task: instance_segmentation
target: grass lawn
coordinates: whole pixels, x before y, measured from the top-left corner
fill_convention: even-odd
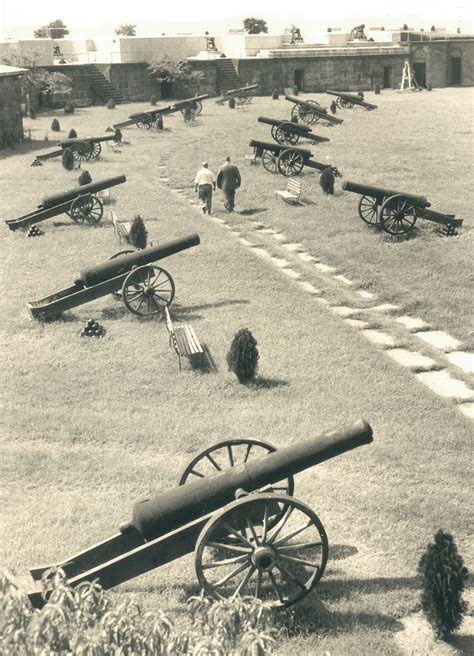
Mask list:
[[[120,522],[131,518],[132,502],[175,485],[182,470],[197,452],[217,441],[235,437],[256,437],[283,447],[364,416],[373,425],[374,443],[297,476],[295,496],[313,507],[328,531],[330,550],[328,568],[316,591],[284,618],[277,651],[281,654],[401,654],[395,638],[404,617],[419,608],[415,566],[436,529],[451,531],[469,568],[474,560],[468,527],[472,522],[468,490],[471,478],[472,426],[451,401],[438,398],[273,267],[258,259],[223,227],[202,218],[186,197],[169,189],[186,187],[192,199],[192,179],[203,158],[215,169],[228,152],[241,167],[244,187],[238,193],[238,210],[260,211],[257,216],[384,299],[396,302],[468,343],[470,291],[468,285],[472,192],[467,186],[470,143],[468,117],[470,90],[441,90],[427,94],[382,94],[376,112],[344,111],[345,125],[320,131],[333,141],[314,150],[316,159],[329,158],[348,178],[426,194],[436,210],[455,213],[466,220],[460,238],[439,240],[425,222],[408,242],[393,243],[366,227],[356,215],[357,197],[351,194],[323,198],[315,173],[302,176],[304,192],[316,204],[291,209],[273,196],[287,181],[259,169],[242,167],[250,137],[270,140],[265,128],[255,122],[258,115],[288,116],[287,102],[260,98],[245,112],[205,102],[201,127],[185,128],[180,116],[164,119],[171,132],[123,131],[130,144],[86,166],[95,180],[125,172],[128,183],[113,189],[114,209],[122,221],[141,213],[153,244],[197,232],[202,244],[162,262],[176,282],[177,294],[171,308],[175,321],[190,321],[215,362],[216,372],[194,372],[186,362],[181,373],[163,322],[134,317],[109,296],[69,311],[62,321],[44,324],[30,321],[23,304],[71,284],[80,269],[121,250],[107,214],[96,228],[80,228],[65,216],[43,222],[44,237],[31,239],[2,225],[2,355],[4,372],[0,487],[3,512],[0,557],[28,590],[28,567],[61,559],[115,533]],[[75,185],[78,172],[66,172],[57,161],[32,169],[33,150],[24,146],[0,161],[4,219],[30,212],[44,196]],[[135,597],[148,609],[159,607],[180,621],[186,598],[198,589],[191,555],[116,588],[117,597]],[[239,386],[226,368],[225,357],[234,333],[246,325],[258,339],[261,361],[257,386]],[[102,134],[105,127],[144,106],[135,104],[109,109],[92,107],[60,118],[63,137],[72,126],[81,134]],[[96,318],[108,331],[103,339],[79,338],[80,329],[88,317]],[[26,122],[34,137],[43,138],[52,116]],[[230,217],[246,235],[246,213]],[[454,101],[460,117],[455,125],[450,118]],[[214,203],[218,216],[226,218],[218,196]],[[421,134],[429,111],[431,132]],[[169,186],[158,180],[165,173]]]

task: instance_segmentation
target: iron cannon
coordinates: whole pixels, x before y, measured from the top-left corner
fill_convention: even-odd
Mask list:
[[[106,131],[111,132],[115,130],[135,125],[141,129],[149,129],[153,127],[162,127],[162,116],[170,112],[172,106],[168,105],[168,106],[157,108],[153,110],[134,113],[130,115],[128,120],[114,124],[112,128],[108,127]]]
[[[103,204],[98,193],[104,190],[126,182],[126,175],[121,175],[77,187],[43,199],[37,210],[15,219],[6,220],[9,229],[13,231],[65,213],[77,223],[81,225],[96,225],[103,216]]]
[[[32,317],[43,319],[56,317],[65,311],[109,294],[117,294],[122,300],[129,311],[142,317],[162,313],[165,307],[172,303],[175,293],[175,285],[170,273],[153,263],[199,244],[200,240],[196,233],[185,237],[137,251],[126,251],[115,254],[107,261],[82,270],[72,286],[62,289],[36,301],[27,302],[27,307]]]
[[[270,172],[274,172],[278,171],[286,177],[299,175],[305,166],[322,171],[328,167],[335,176],[341,175],[337,168],[325,163],[321,163],[311,159],[312,155],[310,150],[290,145],[282,145],[275,143],[265,142],[251,139],[249,146],[254,147],[255,158],[261,158],[263,167]]]
[[[258,88],[258,84],[254,84],[229,90],[222,93],[222,96],[215,101],[218,104],[222,105],[226,102],[233,97],[237,105],[242,105],[249,104],[252,100],[255,94],[254,91]]]
[[[197,578],[205,593],[217,599],[231,598],[237,594],[250,594],[277,607],[292,606],[312,591],[324,573],[328,557],[328,539],[322,522],[310,507],[293,497],[295,474],[373,441],[372,429],[363,419],[347,426],[279,450],[268,443],[253,439],[238,439],[221,442],[207,449],[192,460],[180,477],[178,487],[134,504],[131,520],[124,522],[115,535],[56,564],[64,570],[69,583],[74,586],[86,581],[98,580],[104,589],[108,589],[194,551]],[[45,603],[40,591],[34,590],[28,595],[34,607],[40,607]],[[29,569],[34,581],[39,582],[42,575],[51,565]]]
[[[95,137],[73,138],[64,140],[59,143],[60,149],[37,155],[31,166],[40,166],[44,161],[62,156],[66,147],[72,151],[73,156],[76,161],[87,161],[91,159],[96,159],[100,156],[102,148],[101,143],[108,141],[115,140],[115,135],[104,135],[106,136]]]
[[[342,185],[343,190],[356,193],[361,195],[358,207],[358,212],[361,219],[370,226],[380,227],[389,234],[397,236],[409,233],[414,228],[417,218],[425,219],[439,224],[458,227],[463,223],[463,219],[456,219],[454,215],[450,215],[437,212],[427,209],[431,206],[426,197],[365,184],[346,181]]]
[[[297,119],[303,123],[310,125],[319,121],[329,127],[343,123],[343,120],[329,114],[326,109],[323,109],[317,101],[311,100],[302,100],[296,96],[286,95],[285,99],[294,104],[291,113],[291,117]]]
[[[293,122],[279,119],[274,119],[260,116],[257,120],[260,123],[272,126],[271,127],[271,134],[277,143],[282,145],[287,144],[296,145],[301,137],[310,140],[316,144],[324,142],[330,142],[329,138],[320,136],[312,133],[312,129],[308,126]]]
[[[359,96],[336,91],[332,90],[326,90],[326,93],[330,95],[337,96],[336,105],[340,108],[344,108],[351,109],[355,105],[359,106],[364,107],[369,111],[376,109],[377,105],[369,103],[361,99]]]

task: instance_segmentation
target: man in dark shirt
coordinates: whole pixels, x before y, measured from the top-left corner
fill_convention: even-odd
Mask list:
[[[219,169],[217,177],[217,185],[224,193],[224,205],[227,212],[231,212],[234,210],[235,198],[235,190],[240,187],[241,183],[240,173],[237,167],[230,163],[230,158],[228,155],[225,159],[225,163]]]

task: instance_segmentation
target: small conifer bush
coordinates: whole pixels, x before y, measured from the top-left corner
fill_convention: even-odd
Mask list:
[[[272,94],[272,99],[276,100],[279,99],[279,94],[277,89],[273,89]]]
[[[374,93],[377,95],[379,95],[381,92],[381,88],[379,84],[376,84],[375,87]]]
[[[109,98],[106,105],[107,109],[115,109],[115,102],[113,98]]]
[[[80,186],[84,185],[89,184],[92,182],[92,178],[90,174],[87,170],[85,170],[79,175],[78,180]]]
[[[147,241],[148,233],[142,218],[140,215],[136,215],[132,223],[129,235],[129,241],[131,245],[138,249],[144,249],[147,245]]]
[[[34,108],[30,108],[29,111],[29,115],[31,119],[36,119],[36,112]]]
[[[233,371],[241,384],[245,384],[254,380],[258,366],[259,354],[257,347],[257,342],[248,328],[243,328],[236,333],[231,344],[227,357],[227,362],[229,370]]]
[[[299,94],[299,90],[297,86],[295,85],[293,88],[293,95],[298,96]]]
[[[328,195],[334,195],[334,187],[335,177],[330,167],[328,167],[321,172],[320,179],[320,185],[324,193]]]
[[[62,164],[65,169],[70,171],[73,170],[74,166],[74,158],[72,150],[70,148],[66,148],[63,153],[62,156]]]
[[[440,529],[434,536],[434,544],[429,544],[418,565],[418,571],[422,578],[422,587],[421,604],[425,615],[430,623],[437,638],[444,639],[450,636],[461,624],[467,609],[467,604],[462,599],[464,584],[468,576],[468,570],[464,566],[462,557],[458,553],[453,537]]]
[[[69,130],[68,137],[70,139],[77,138],[77,133],[75,129],[73,128]]]
[[[73,104],[69,103],[67,104],[66,104],[63,110],[64,112],[64,114],[73,114],[75,110],[75,108]]]
[[[233,97],[232,96],[229,100],[228,104],[229,108],[234,109],[236,104],[235,102],[235,98]]]
[[[50,129],[54,132],[59,132],[60,130],[60,124],[58,120],[59,119],[54,118],[51,124],[51,128]]]
[[[119,127],[115,129],[114,138],[114,142],[117,143],[121,143],[122,141],[122,133]]]
[[[152,106],[156,106],[157,102],[157,97],[155,95],[151,95],[150,99],[150,103]]]

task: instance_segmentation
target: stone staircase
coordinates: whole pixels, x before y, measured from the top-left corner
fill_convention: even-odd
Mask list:
[[[220,58],[216,59],[217,71],[217,81],[220,93],[223,93],[230,90],[238,88],[242,86],[231,58]]]
[[[117,103],[121,103],[126,101],[117,88],[103,75],[96,65],[90,63],[87,67],[87,73],[97,98],[105,103],[110,97]]]

